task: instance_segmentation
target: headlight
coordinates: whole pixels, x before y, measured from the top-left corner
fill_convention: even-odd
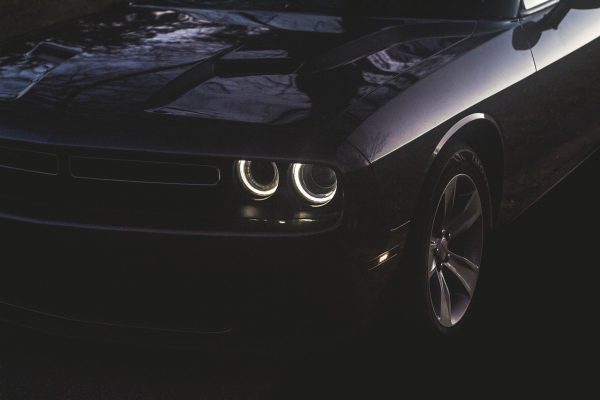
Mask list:
[[[243,188],[255,198],[260,200],[265,199],[271,196],[277,191],[279,184],[279,172],[276,164],[272,162],[260,161],[247,161],[241,160],[236,162],[235,168],[237,176]]]
[[[332,201],[336,194],[337,190],[337,177],[335,171],[328,167],[310,164],[301,164],[297,163],[292,165],[292,180],[294,188],[303,199],[314,206],[322,206]]]

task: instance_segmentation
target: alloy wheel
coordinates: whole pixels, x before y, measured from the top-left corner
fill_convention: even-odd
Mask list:
[[[430,299],[434,314],[440,324],[446,328],[455,327],[464,317],[471,303],[479,277],[483,248],[483,235],[484,229],[482,205],[480,194],[472,178],[464,174],[460,174],[451,179],[444,190],[436,208],[431,235],[429,249],[428,282]]]

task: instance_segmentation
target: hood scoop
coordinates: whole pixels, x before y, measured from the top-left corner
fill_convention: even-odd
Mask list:
[[[57,66],[82,52],[82,49],[51,42],[42,42],[27,54],[26,57],[33,58],[52,65]]]
[[[225,50],[209,59],[198,63],[170,82],[150,97],[146,103],[146,108],[153,109],[169,104],[201,85],[214,79],[225,78],[239,78],[257,76],[278,75],[288,75],[300,68],[301,64],[297,61],[292,59],[285,50],[269,50],[263,51],[247,50],[242,48],[232,51],[233,48]]]
[[[0,90],[0,100],[16,100],[23,96],[28,92],[49,73],[54,69],[75,56],[81,53],[83,49],[67,46],[52,42],[46,41],[40,43],[27,53],[19,57],[0,59]]]

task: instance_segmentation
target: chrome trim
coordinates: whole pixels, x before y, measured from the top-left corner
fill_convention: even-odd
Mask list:
[[[396,232],[401,230],[402,229],[407,227],[412,221],[410,220],[402,224],[401,225],[391,229],[390,232]]]
[[[433,158],[437,157],[437,156],[452,137],[457,133],[463,128],[470,123],[479,120],[485,120],[491,122],[496,128],[499,133],[501,130],[494,118],[487,114],[483,113],[476,113],[468,116],[462,119],[453,126],[442,138],[435,149],[433,154]],[[504,141],[501,134],[500,136],[501,143]]]
[[[559,0],[548,0],[548,1],[530,9],[526,9],[524,5],[524,3],[522,3],[522,9],[520,15],[523,16],[528,16],[537,13],[553,6],[559,3],[561,1]]]

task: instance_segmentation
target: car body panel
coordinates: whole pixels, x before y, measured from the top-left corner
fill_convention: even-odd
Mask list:
[[[274,19],[273,15],[262,16],[270,25],[259,24],[245,14],[183,9],[174,11],[143,6],[94,16],[61,27],[59,31],[34,35],[7,47],[9,54],[2,59],[3,91],[8,100],[0,103],[6,120],[24,115],[15,125],[19,128],[33,111],[39,126],[31,134],[37,143],[145,150],[231,155],[257,152],[255,156],[297,157],[306,160],[331,157],[335,152],[325,150],[338,146],[349,134],[349,127],[332,124],[333,116],[383,83],[465,37],[473,30],[474,22],[394,21],[392,28],[384,29],[390,21],[349,22],[347,28],[340,17],[301,15],[302,23],[286,18]],[[39,44],[56,42],[81,51],[41,75],[21,84],[25,91],[10,89],[15,76],[32,75],[28,55]],[[360,53],[347,59],[335,59],[335,49],[342,44],[354,46]],[[5,139],[22,140],[22,134],[3,129]],[[381,51],[380,38],[394,44]],[[378,36],[363,40],[372,31]],[[332,56],[336,65],[326,67]],[[49,120],[55,129],[47,129]],[[87,134],[80,134],[83,124]],[[306,150],[298,156],[298,148]],[[306,50],[308,44],[316,47]]]
[[[449,142],[480,133],[498,155],[499,165],[486,165],[493,179],[497,222],[508,222],[536,201],[597,147],[600,139],[598,107],[600,31],[596,23],[600,6],[569,10],[556,28],[535,33],[539,23],[557,10],[552,7],[518,18],[518,0],[492,3],[502,8],[502,18],[477,21],[403,18],[369,18],[288,12],[202,9],[158,2],[126,4],[0,45],[0,162],[19,163],[19,158],[49,155],[57,160],[56,170],[47,175],[0,167],[5,192],[0,197],[0,229],[12,234],[10,268],[3,271],[0,302],[38,313],[81,322],[193,333],[229,332],[244,324],[256,327],[258,319],[243,306],[253,305],[271,316],[271,328],[288,318],[301,324],[315,316],[319,324],[367,319],[392,275],[400,273],[414,215],[431,165]],[[85,182],[72,171],[72,159],[76,158],[204,165],[219,168],[220,182],[210,187],[186,188],[132,182]],[[340,193],[331,205],[321,208],[304,205],[290,188],[290,162],[320,163],[335,169],[340,181]],[[261,203],[246,197],[236,183],[232,163],[239,159],[276,161],[282,172],[282,191]],[[169,321],[170,310],[178,308],[184,321]],[[51,300],[54,287],[70,295]],[[195,307],[211,316],[193,315]],[[152,320],[153,306],[162,317]],[[44,251],[27,253],[32,245]],[[64,304],[79,298],[82,304]]]
[[[349,139],[376,168],[395,224],[400,225],[413,215],[426,174],[414,174],[414,171],[428,171],[440,143],[446,134],[465,117],[482,113],[497,121],[496,125],[504,129],[502,122],[505,115],[514,115],[520,112],[507,99],[523,95],[521,86],[517,84],[536,74],[535,65],[529,50],[515,50],[513,42],[517,32],[522,29],[519,21],[480,23],[474,35],[436,56],[442,66],[437,70],[425,64],[422,72],[418,66],[404,75],[399,76],[395,83],[381,88],[379,92],[385,96],[381,102],[365,100],[371,107],[367,113],[370,117],[356,129]],[[373,97],[379,94],[374,92]]]
[[[595,9],[579,10],[571,8],[556,29],[549,29],[536,33],[536,25],[553,12],[554,8],[527,17],[523,22],[524,30],[538,69],[538,73],[522,85],[523,96],[514,96],[515,114],[502,116],[506,145],[505,195],[503,205],[503,219],[510,222],[544,194],[597,149],[600,139],[600,125],[595,112],[600,105],[597,90],[600,80],[600,74],[595,66],[600,62],[600,5]]]
[[[432,74],[425,71],[424,78],[418,68],[409,72],[413,74],[415,82],[378,110],[352,134],[349,140],[366,155],[371,162],[375,162],[401,147],[470,109],[490,97],[535,73],[535,66],[529,51],[516,52],[513,46],[514,31],[522,28],[518,21],[505,23],[500,32],[476,34],[460,45],[460,51],[454,52],[450,49],[438,55],[448,66]],[[507,69],[511,70],[511,74],[504,74]],[[430,93],[438,93],[432,99]]]

